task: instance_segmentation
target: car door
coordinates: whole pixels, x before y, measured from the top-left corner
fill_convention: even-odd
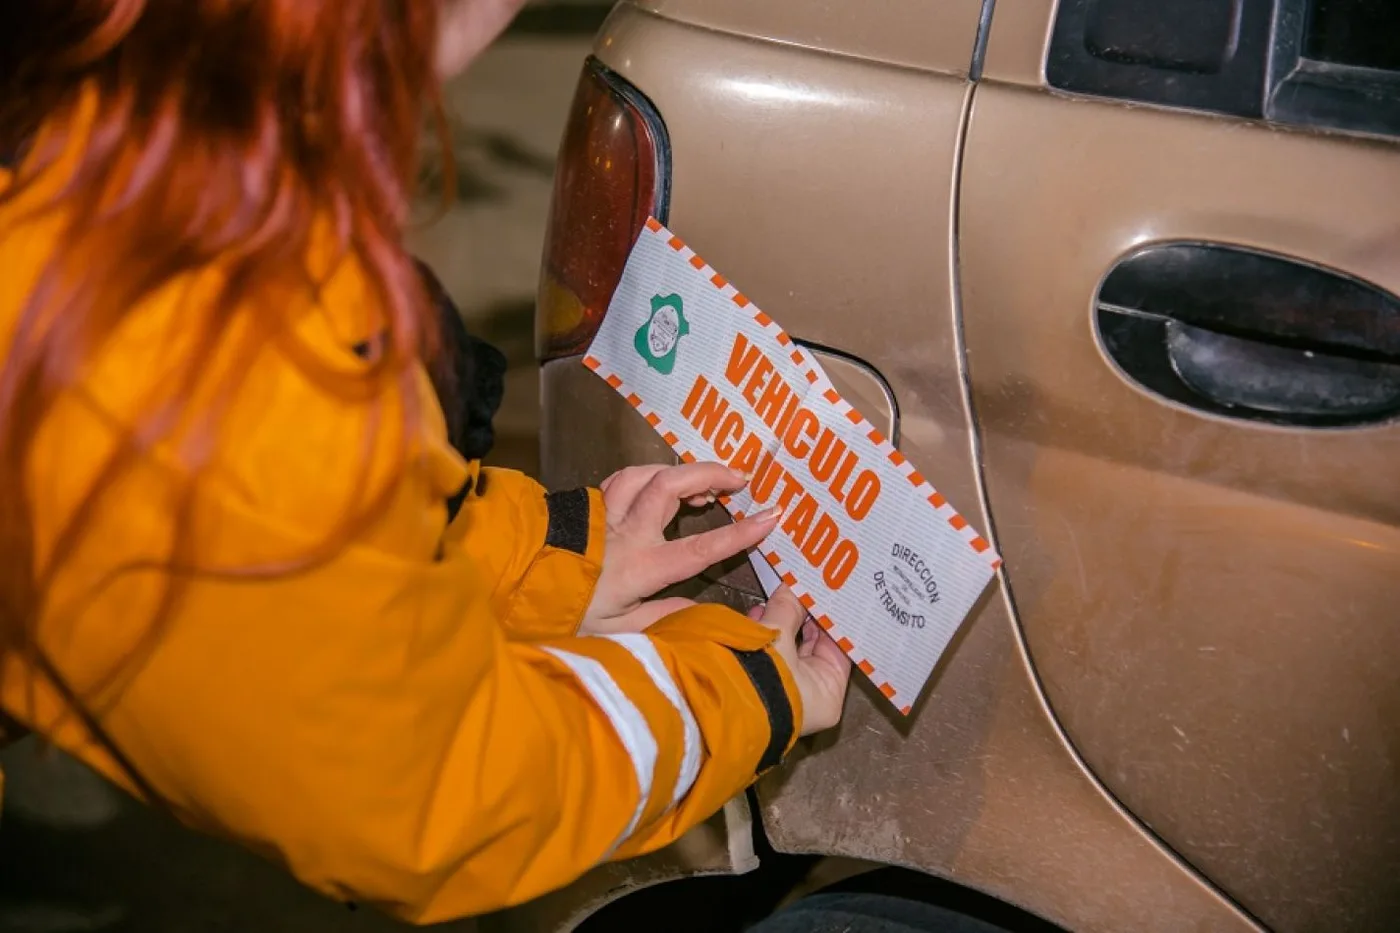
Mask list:
[[[1382,0],[1022,0],[997,5],[963,154],[958,213],[962,327],[987,499],[1018,622],[1051,710],[1093,773],[1154,834],[1265,924],[1279,930],[1392,929],[1400,910],[1400,341],[1400,4]]]

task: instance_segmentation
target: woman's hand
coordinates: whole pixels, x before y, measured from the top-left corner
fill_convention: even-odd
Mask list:
[[[796,682],[803,706],[803,719],[798,733],[805,736],[835,726],[840,720],[852,665],[834,640],[814,621],[787,587],[783,586],[776,591],[765,606],[754,607],[748,614],[752,618],[780,632],[775,648],[787,664]],[[803,634],[800,647],[796,641],[799,630]]]
[[[607,534],[602,572],[579,630],[584,635],[642,631],[659,619],[694,604],[681,597],[643,602],[649,597],[668,586],[693,577],[715,563],[745,551],[762,541],[774,528],[781,514],[775,508],[722,527],[669,542],[663,534],[683,502],[697,507],[714,501],[717,494],[736,491],[746,485],[744,476],[720,464],[707,462],[669,466],[655,465],[625,468],[609,477],[601,486],[607,515]]]

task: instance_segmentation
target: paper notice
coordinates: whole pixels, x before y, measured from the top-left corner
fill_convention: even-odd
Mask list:
[[[945,648],[1000,563],[990,546],[886,439],[837,393],[823,369],[772,320],[658,222],[651,219],[639,237],[600,330],[585,357],[585,364],[624,396],[685,461],[717,460],[754,476],[747,489],[723,500],[735,519],[775,504],[785,509],[779,528],[757,549],[768,573],[765,589],[782,580],[895,708],[907,714]]]

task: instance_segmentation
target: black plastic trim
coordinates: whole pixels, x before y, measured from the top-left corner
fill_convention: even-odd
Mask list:
[[[1400,393],[1388,403],[1371,400],[1345,408],[1326,409],[1311,406],[1306,410],[1253,402],[1245,393],[1208,392],[1210,386],[1188,376],[1173,355],[1171,329],[1175,323],[1166,319],[1123,314],[1101,307],[1095,314],[1095,324],[1104,352],[1125,379],[1160,397],[1193,410],[1220,417],[1297,428],[1349,428],[1390,421],[1400,414]],[[1343,357],[1321,360],[1322,364],[1341,365],[1363,370],[1352,374],[1357,379],[1373,379],[1379,375],[1390,384],[1381,388],[1390,390],[1400,376],[1400,366],[1362,362]],[[1277,366],[1280,356],[1292,353],[1294,366],[1306,366],[1306,351],[1286,350],[1266,343],[1251,347],[1257,355],[1275,357],[1254,361],[1256,365]],[[1223,342],[1233,338],[1215,334]]]
[[[969,69],[969,80],[975,82],[980,81],[983,73],[996,0],[983,0],[974,46],[972,58]]]
[[[1167,243],[1148,247],[1122,259],[1102,282],[1096,301],[1095,324],[1104,352],[1125,377],[1159,396],[1210,414],[1283,425],[1310,427],[1345,427],[1390,420],[1400,414],[1400,299],[1366,282],[1316,265],[1241,247],[1206,243]]]
[[[1050,87],[1074,94],[1256,119],[1289,125],[1386,136],[1400,136],[1400,72],[1311,60],[1305,53],[1309,0],[1216,0],[1218,11],[1234,10],[1234,36],[1221,44],[1215,57],[1202,51],[1209,45],[1208,24],[1187,19],[1172,0],[1061,0],[1053,29],[1045,75]],[[1135,36],[1142,48],[1095,47],[1090,35],[1106,16],[1117,26],[1136,23],[1142,27]],[[1193,24],[1203,31],[1193,47],[1190,38]],[[1173,56],[1173,51],[1189,46],[1196,54]]]
[[[1100,305],[1131,313],[1162,317],[1234,336],[1298,349],[1400,364],[1400,298],[1355,277],[1311,263],[1244,247],[1214,243],[1175,242],[1151,245],[1122,258],[1103,281],[1098,298]]]
[[[1400,135],[1400,73],[1310,60],[1304,55],[1307,21],[1307,0],[1279,0],[1271,59],[1265,117],[1275,122],[1384,135]]]

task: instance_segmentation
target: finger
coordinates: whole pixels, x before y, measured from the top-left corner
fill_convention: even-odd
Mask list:
[[[749,608],[745,613],[747,617],[755,621],[761,621],[762,619],[765,608],[765,604],[759,604]]]
[[[671,464],[658,463],[630,466],[616,472],[607,479],[602,488],[616,497],[625,499],[628,504],[636,497],[637,493],[659,473],[670,468]]]
[[[829,666],[848,681],[852,665],[850,660],[831,636],[823,630],[813,646],[813,658]]]
[[[824,631],[814,644],[813,655],[799,662],[806,667],[809,674],[814,675],[809,682],[814,686],[811,704],[804,703],[804,721],[802,729],[804,734],[811,734],[834,726],[840,721],[851,674],[852,666],[837,644]]]
[[[660,472],[671,467],[666,464],[647,464],[624,468],[608,477],[600,487],[605,496],[605,503],[610,513],[617,522],[624,518],[634,502],[639,492]]]
[[[807,614],[805,609],[787,586],[780,586],[769,599],[762,620],[763,624],[778,630],[785,639],[795,640],[797,632],[805,619]]]
[[[715,563],[745,552],[766,538],[776,527],[782,513],[775,508],[709,531],[680,538],[647,550],[637,557],[628,574],[629,585],[634,592],[650,594],[699,574]]]
[[[737,491],[742,486],[728,489],[722,488],[711,489],[705,492],[694,495],[685,500],[686,504],[692,507],[699,508],[714,504],[724,493]],[[749,480],[745,477],[742,484],[746,485]]]
[[[655,471],[651,467],[662,468],[664,464],[644,465],[640,467],[625,467],[609,475],[599,486],[601,491],[608,492],[621,478],[631,475],[635,475],[640,471],[644,471],[648,480]]]
[[[742,488],[746,481],[743,475],[719,463],[711,462],[685,463],[657,472],[633,500],[627,520],[633,530],[660,534],[675,516],[682,500],[714,491],[732,491]]]
[[[809,616],[800,628],[801,640],[798,653],[799,657],[812,657],[822,630],[813,619]]]

